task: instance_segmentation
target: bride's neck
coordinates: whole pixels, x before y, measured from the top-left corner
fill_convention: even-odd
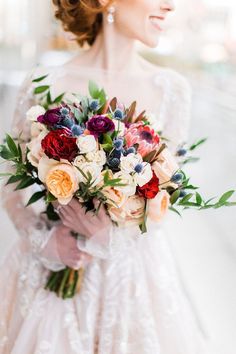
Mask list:
[[[101,30],[97,36],[95,41],[88,51],[86,51],[85,56],[88,61],[88,63],[94,67],[103,68],[101,69],[124,72],[132,70],[137,66],[139,56],[136,49],[136,42],[135,40],[124,35],[117,30],[116,29],[114,24],[109,24],[104,22]]]

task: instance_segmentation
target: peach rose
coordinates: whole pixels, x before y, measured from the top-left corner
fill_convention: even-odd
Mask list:
[[[174,157],[171,153],[166,147],[157,158],[159,159],[152,164],[152,168],[154,172],[159,179],[159,183],[161,184],[161,188],[162,188],[169,186],[173,186],[175,189],[178,185],[172,182],[169,182],[174,173],[178,170],[179,170],[179,167]]]
[[[108,207],[108,211],[110,216],[113,221],[117,222],[119,226],[129,226],[138,225],[142,223],[144,217],[144,213],[145,203],[144,198],[142,198],[136,195],[135,195],[128,198],[127,199],[123,205],[119,208],[117,208],[113,206]]]
[[[160,222],[163,218],[167,212],[170,203],[169,198],[170,200],[169,194],[164,190],[162,190],[162,191],[158,193],[154,199],[150,199],[149,202],[148,213],[148,217],[153,221]]]
[[[41,181],[45,183],[46,186],[52,195],[53,194],[57,199],[59,203],[64,205],[68,204],[71,200],[74,194],[79,187],[78,183],[79,183],[78,173],[76,168],[70,164],[63,161],[59,162],[52,159],[49,159],[44,155],[39,162],[38,171],[39,177]]]
[[[118,190],[115,188],[110,186],[104,187],[104,181],[102,177],[102,180],[99,182],[98,187],[103,187],[101,191],[104,195],[104,196],[108,198],[106,202],[109,205],[111,205],[115,207],[120,207],[125,201],[127,197],[126,196],[122,191]],[[112,171],[110,170],[104,170],[101,172],[101,176],[104,177],[105,173],[107,173],[108,171],[109,179],[111,179],[115,178]]]

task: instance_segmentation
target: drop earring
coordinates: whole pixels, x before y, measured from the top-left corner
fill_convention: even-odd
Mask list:
[[[108,9],[107,21],[109,24],[113,24],[114,22],[114,18],[115,8],[114,6],[110,6]]]

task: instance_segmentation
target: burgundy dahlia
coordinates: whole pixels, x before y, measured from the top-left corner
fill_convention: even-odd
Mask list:
[[[51,126],[52,126],[58,123],[61,119],[61,117],[60,108],[54,108],[56,109],[51,109],[46,112],[45,114],[41,115],[37,118],[38,122],[39,122],[46,125]]]
[[[92,134],[97,137],[102,134],[105,133],[112,131],[115,129],[115,126],[112,120],[108,117],[104,115],[96,115],[92,117],[91,117],[87,123],[87,128],[90,132]]]

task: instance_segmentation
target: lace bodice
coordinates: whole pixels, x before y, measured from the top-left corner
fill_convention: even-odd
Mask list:
[[[21,137],[26,144],[30,137],[29,125],[26,119],[26,112],[30,106],[34,104],[32,79],[42,75],[49,74],[45,81],[51,85],[51,92],[54,97],[63,92],[71,93],[76,92],[83,94],[88,94],[88,80],[91,79],[104,89],[109,97],[116,97],[127,106],[136,99],[138,112],[145,109],[151,119],[155,121],[156,128],[163,131],[164,136],[170,140],[169,148],[173,150],[180,144],[186,141],[189,127],[191,92],[190,87],[186,79],[176,72],[170,69],[158,68],[144,75],[126,75],[93,68],[64,66],[55,68],[38,68],[33,70],[26,79],[19,92],[12,128],[12,134],[16,137],[22,132]],[[50,226],[40,213],[40,203],[38,202],[33,206],[25,208],[25,191],[13,191],[15,185],[9,185],[3,188],[2,197],[3,204],[19,233],[24,239],[27,245],[32,252],[38,256],[50,237]],[[107,236],[107,241],[103,245],[96,243],[96,236],[86,241],[78,241],[79,248],[99,258],[107,258],[110,254],[122,249],[135,238],[135,232],[131,233],[128,242],[124,232],[119,238],[115,237],[117,230],[113,229]],[[48,261],[46,266],[56,268]]]

